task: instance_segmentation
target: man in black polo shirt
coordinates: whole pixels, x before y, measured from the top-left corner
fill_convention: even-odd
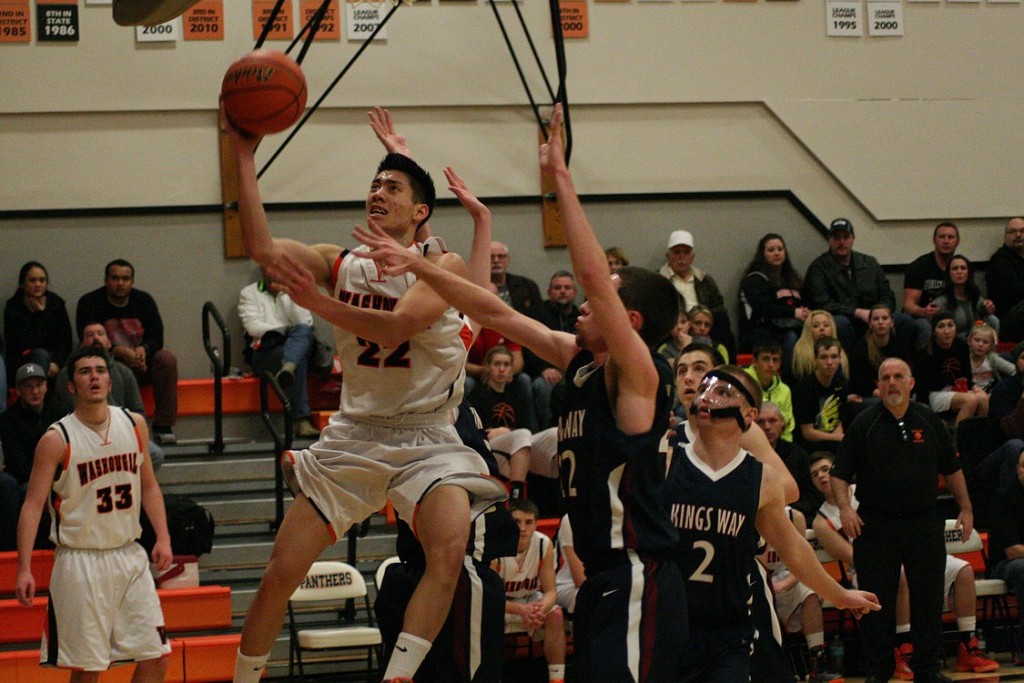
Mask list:
[[[876,593],[883,608],[877,613],[865,615],[861,625],[868,682],[888,681],[894,668],[895,608],[901,565],[905,570],[909,586],[914,655],[911,664],[917,683],[931,683],[952,680],[939,673],[945,559],[944,522],[937,504],[937,476],[942,473],[960,509],[957,524],[966,538],[973,528],[973,512],[954,446],[942,422],[930,409],[909,399],[915,382],[907,362],[892,357],[880,365],[878,387],[882,403],[866,408],[851,424],[831,471],[831,483],[841,515],[842,527],[852,541],[860,589]],[[849,486],[856,478],[859,509],[851,507]]]
[[[990,531],[990,561],[994,567],[992,574],[993,578],[1002,579],[1015,594],[1019,605],[1024,604],[1024,450],[1020,450],[1016,460],[1016,481],[998,492],[993,510],[993,519]],[[1024,634],[1024,610],[1021,610],[1021,634]],[[1021,655],[1018,651],[1015,655],[1020,660]]]

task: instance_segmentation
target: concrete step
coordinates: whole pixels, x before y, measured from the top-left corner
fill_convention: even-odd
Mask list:
[[[233,540],[226,540],[215,543],[212,551],[200,558],[200,567],[203,572],[211,570],[265,567],[269,560],[274,540],[265,538],[253,539],[238,537]],[[395,546],[396,536],[394,532],[381,532],[371,531],[367,536],[358,539],[357,556],[360,561],[380,560],[396,554]],[[344,560],[347,556],[347,541],[343,540],[325,550],[324,558]]]

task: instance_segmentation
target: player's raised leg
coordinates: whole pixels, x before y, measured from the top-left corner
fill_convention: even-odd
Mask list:
[[[312,564],[328,546],[334,542],[328,525],[303,493],[299,493],[288,510],[276,537],[271,558],[256,594],[246,614],[234,677],[234,683],[254,683],[260,679],[270,651],[281,629],[289,598],[305,576]]]

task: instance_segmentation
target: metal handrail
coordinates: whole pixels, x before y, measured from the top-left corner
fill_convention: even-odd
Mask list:
[[[293,420],[290,409],[290,402],[285,392],[280,386],[272,372],[266,370],[260,377],[260,403],[261,417],[270,434],[274,444],[275,500],[275,518],[271,525],[271,529],[276,531],[280,526],[284,517],[284,487],[283,474],[280,462],[284,452],[291,449],[293,436]],[[271,417],[269,399],[268,386],[273,390],[283,407],[284,422],[283,429],[283,434],[277,430]]]
[[[223,424],[223,393],[222,380],[230,366],[231,355],[230,334],[222,316],[212,302],[206,301],[202,309],[202,333],[204,349],[211,362],[214,376],[214,440],[210,447],[211,454],[221,455],[224,451]],[[221,350],[214,346],[210,336],[210,317],[216,321],[221,333]]]

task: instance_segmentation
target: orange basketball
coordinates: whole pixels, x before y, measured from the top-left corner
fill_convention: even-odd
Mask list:
[[[234,126],[251,134],[262,135],[277,133],[293,125],[303,112],[307,98],[307,89],[304,75],[299,64],[288,56],[278,51],[262,48],[248,53],[230,66],[224,77],[220,96],[227,117]]]

